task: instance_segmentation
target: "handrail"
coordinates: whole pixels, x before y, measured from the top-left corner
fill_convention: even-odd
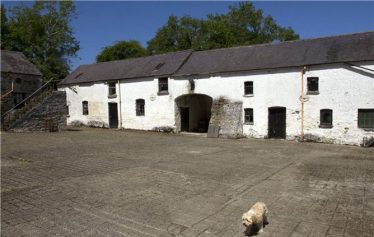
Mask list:
[[[1,95],[1,100],[0,98],[1,101],[6,97],[13,92],[13,89],[10,89],[10,90],[5,93],[6,94]]]
[[[50,83],[55,79],[53,78],[52,78],[39,88],[30,95],[23,100],[12,108],[6,112],[2,115],[3,118],[8,114],[19,106],[24,103],[31,98],[37,93],[47,86]]]

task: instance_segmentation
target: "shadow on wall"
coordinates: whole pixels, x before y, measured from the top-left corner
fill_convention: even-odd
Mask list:
[[[93,120],[86,123],[88,124],[82,123],[84,122],[77,120],[75,120],[70,123],[70,126],[75,127],[83,127],[87,126],[87,127],[104,128],[109,128],[109,125],[106,123],[102,121],[97,121]]]

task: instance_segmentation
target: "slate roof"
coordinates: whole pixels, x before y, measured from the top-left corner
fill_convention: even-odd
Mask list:
[[[23,53],[19,52],[3,50],[1,50],[1,72],[8,72],[24,74],[28,74],[41,76],[42,75],[35,65],[30,62]]]
[[[269,69],[324,64],[343,62],[365,61],[374,60],[374,32],[367,32],[348,35],[335,36],[322,38],[291,41],[274,44],[268,44],[229,48],[204,51],[194,52],[187,61],[175,75],[176,76],[209,74],[226,72],[245,71],[261,69]]]
[[[68,84],[77,84],[85,82],[106,81],[110,80],[164,76],[175,76],[202,75],[218,73],[246,71],[262,69],[270,69],[314,65],[334,63],[366,61],[374,60],[374,32],[368,32],[312,39],[300,40],[284,42],[273,44],[267,44],[201,51],[183,51],[145,57],[94,64],[80,66],[63,80],[59,85]],[[161,66],[158,70],[154,70],[157,66]]]
[[[168,76],[174,74],[182,65],[192,52],[190,49],[186,51],[182,51],[157,55],[123,60],[112,61],[100,63],[85,65],[80,66],[69,75],[62,81],[61,80],[60,85],[67,84],[75,84],[87,82],[104,81],[119,79],[127,79],[136,78]]]

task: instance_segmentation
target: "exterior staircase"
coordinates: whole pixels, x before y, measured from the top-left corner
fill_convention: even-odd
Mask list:
[[[4,131],[58,131],[60,127],[66,125],[66,94],[62,91],[54,91],[54,85],[55,81],[50,80],[24,100],[8,111],[5,112],[1,117],[1,129]]]

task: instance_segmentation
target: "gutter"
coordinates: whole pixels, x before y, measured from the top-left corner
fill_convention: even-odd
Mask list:
[[[121,130],[122,126],[122,115],[121,106],[122,108],[121,103],[121,93],[120,80],[118,80],[118,84],[119,98],[119,123],[120,121],[119,125],[120,125],[119,127]]]
[[[304,92],[304,75],[306,70],[306,66],[303,66],[301,70],[301,94],[300,98],[301,106],[301,126],[300,141],[303,142],[304,140],[304,105],[305,101]]]

